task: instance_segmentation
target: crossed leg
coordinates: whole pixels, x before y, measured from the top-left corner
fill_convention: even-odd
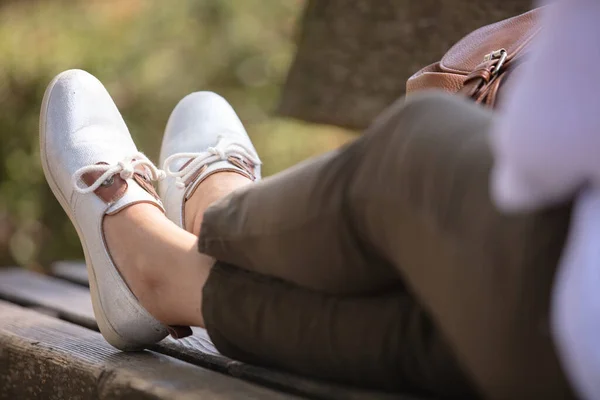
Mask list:
[[[475,385],[491,398],[516,398],[531,395],[571,395],[543,325],[553,273],[568,221],[568,208],[522,217],[505,217],[493,210],[486,191],[491,158],[485,135],[491,119],[490,114],[462,101],[445,96],[429,95],[392,106],[363,137],[348,146],[239,191],[205,208],[223,195],[249,183],[222,184],[217,173],[211,182],[205,181],[195,195],[202,204],[195,209],[192,226],[201,239],[176,227],[157,211],[135,206],[105,221],[106,236],[117,265],[144,306],[162,322],[173,325],[205,325],[218,349],[231,357],[323,378],[392,389],[415,388],[441,395],[467,397],[476,393]],[[524,240],[516,246],[515,238]]]
[[[337,296],[306,289],[297,285],[219,263],[198,251],[197,237],[206,207],[227,194],[250,183],[240,174],[216,173],[204,181],[186,205],[187,226],[191,227],[190,232],[180,229],[152,205],[137,204],[105,219],[104,226],[107,243],[116,264],[136,296],[151,314],[165,324],[178,325],[206,326],[203,310],[208,313],[214,327],[233,324],[241,330],[236,334],[242,349],[222,336],[217,329],[209,331],[217,347],[225,354],[248,362],[277,367],[316,377],[380,388],[435,392],[447,395],[469,396],[472,392],[442,337],[436,334],[436,330],[427,314],[405,290],[386,290],[376,295],[368,293],[354,296]],[[356,264],[355,275],[367,274],[367,260]],[[218,304],[228,304],[231,293],[235,293],[234,308],[224,309]],[[334,280],[329,291],[337,291],[344,286]],[[373,281],[363,283],[367,293],[372,291]],[[393,278],[390,288],[397,289],[400,282]],[[249,333],[248,328],[261,330],[264,334]],[[316,275],[312,273],[315,285],[320,282]],[[266,324],[260,325],[262,317],[267,317]],[[288,277],[293,278],[296,274],[291,270]],[[207,279],[212,279],[213,284],[206,285]],[[204,300],[212,303],[205,307]],[[349,279],[356,284],[359,279]]]
[[[245,270],[290,282],[295,290],[273,280],[258,290],[231,282],[250,282],[249,273],[229,267],[226,275],[218,263],[205,286],[204,318],[213,341],[230,356],[330,378],[337,367],[337,379],[374,384],[377,376],[385,376],[387,385],[414,385],[443,396],[466,394],[473,385],[489,398],[572,398],[573,394],[559,364],[549,332],[548,309],[554,274],[569,224],[570,205],[517,216],[505,216],[496,210],[489,197],[489,173],[493,162],[488,140],[493,113],[456,96],[433,93],[399,101],[388,109],[361,138],[342,149],[296,167],[214,204],[206,211],[199,241],[200,251]],[[375,302],[391,292],[398,305],[404,295],[404,303],[392,311]],[[368,359],[361,350],[376,357]]]

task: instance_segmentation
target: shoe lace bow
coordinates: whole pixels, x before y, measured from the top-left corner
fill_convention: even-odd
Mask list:
[[[241,143],[219,135],[217,144],[213,147],[209,147],[206,151],[200,152],[176,153],[167,158],[164,163],[163,168],[167,175],[176,178],[176,187],[185,188],[186,182],[196,174],[198,170],[205,166],[218,161],[227,161],[230,157],[234,157],[248,161],[254,165],[260,165],[261,161],[257,157],[253,155],[254,151]],[[191,160],[178,171],[172,171],[171,166],[177,161],[182,159]]]
[[[106,182],[111,182],[111,178],[117,174],[124,180],[132,178],[139,167],[143,167],[144,171],[148,174],[150,179],[157,181],[165,178],[165,172],[159,169],[142,153],[138,152],[131,156],[127,157],[113,165],[105,164],[96,164],[83,167],[77,170],[72,176],[72,183],[75,191],[82,194],[92,193],[101,186],[106,185]],[[100,172],[102,173],[90,186],[82,186],[80,182],[86,173]]]

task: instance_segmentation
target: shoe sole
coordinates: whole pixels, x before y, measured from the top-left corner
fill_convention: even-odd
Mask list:
[[[82,246],[88,274],[92,304],[97,324],[101,333],[108,343],[118,349],[126,351],[131,351],[142,350],[148,346],[140,343],[127,340],[118,334],[109,321],[103,309],[101,300],[98,294],[98,285],[93,265],[87,249],[83,235],[75,219],[71,214],[69,205],[61,191],[56,184],[50,170],[46,156],[46,141],[45,124],[48,105],[51,91],[56,83],[64,74],[60,74],[54,78],[48,86],[45,92],[42,103],[39,126],[40,138],[40,153],[43,171],[46,179],[54,195],[57,199],[66,213],[76,230]]]

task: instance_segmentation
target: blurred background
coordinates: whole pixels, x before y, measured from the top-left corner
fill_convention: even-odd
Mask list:
[[[54,260],[82,258],[80,245],[73,228],[46,185],[39,161],[38,138],[38,117],[41,100],[46,86],[53,76],[65,69],[78,68],[88,70],[104,83],[120,109],[139,148],[152,158],[157,157],[163,130],[171,110],[184,95],[197,90],[210,90],[220,93],[230,101],[244,122],[263,160],[265,175],[273,174],[304,159],[337,147],[356,136],[354,132],[328,126],[304,123],[275,117],[274,112],[287,71],[295,53],[295,37],[305,0],[270,1],[250,0],[0,0],[0,265],[20,265],[32,269],[43,269]]]

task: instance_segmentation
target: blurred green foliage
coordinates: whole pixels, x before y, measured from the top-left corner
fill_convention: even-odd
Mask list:
[[[157,157],[163,128],[172,109],[183,96],[196,90],[212,90],[225,96],[239,113],[254,141],[265,164],[265,175],[274,173],[310,156],[337,147],[352,137],[352,133],[329,127],[322,127],[279,119],[271,115],[295,49],[294,36],[304,2],[299,0],[267,1],[253,0],[0,0],[0,265],[17,264],[39,269],[54,260],[81,257],[80,245],[73,228],[47,186],[40,167],[38,144],[38,112],[45,87],[53,76],[65,69],[82,68],[97,76],[106,86],[118,105],[140,149],[151,157]]]

